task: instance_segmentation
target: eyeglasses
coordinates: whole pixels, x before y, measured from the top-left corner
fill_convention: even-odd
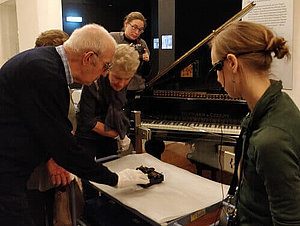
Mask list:
[[[224,65],[224,62],[226,58],[224,59],[223,59],[215,63],[209,71],[209,74],[213,72],[220,71],[221,71]]]
[[[224,61],[226,60],[226,56],[225,58],[215,63],[209,71],[209,74],[213,72],[220,71],[222,70],[224,65]],[[264,50],[260,50],[256,51],[253,51],[243,52],[235,54],[236,57],[238,57],[242,55],[250,54],[255,53],[269,53],[268,51]]]
[[[104,63],[103,68],[103,72],[109,71],[112,67],[112,64],[110,63]],[[99,56],[98,53],[97,54],[94,50],[93,52],[97,58]]]
[[[134,31],[137,30],[140,32],[138,33],[143,33],[144,31],[144,29],[138,28],[137,25],[132,25],[132,24],[128,22],[128,23],[131,27],[133,31],[134,29]]]
[[[103,72],[105,72],[111,70],[112,66],[112,64],[110,63],[104,63],[103,68]]]

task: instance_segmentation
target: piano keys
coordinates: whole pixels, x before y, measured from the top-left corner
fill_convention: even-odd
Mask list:
[[[150,129],[155,130],[171,130],[176,131],[197,132],[207,133],[218,134],[234,135],[233,136],[239,135],[240,131],[241,130],[239,125],[230,124],[226,125],[221,125],[221,124],[206,122],[208,123],[196,122],[187,122],[179,121],[157,120],[151,120],[147,119],[142,121],[141,125]]]

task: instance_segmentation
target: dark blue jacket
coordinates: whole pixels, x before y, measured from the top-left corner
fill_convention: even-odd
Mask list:
[[[97,182],[112,185],[117,185],[117,175],[109,171],[106,167],[97,165],[84,150],[77,145],[75,140],[71,133],[72,127],[68,119],[69,97],[68,85],[66,80],[64,67],[60,57],[54,47],[42,47],[22,52],[11,59],[0,69],[0,191],[7,191],[10,189],[18,189],[14,186],[18,184],[25,187],[25,182],[35,167],[50,156],[60,165],[77,176]],[[5,184],[3,179],[6,179]]]

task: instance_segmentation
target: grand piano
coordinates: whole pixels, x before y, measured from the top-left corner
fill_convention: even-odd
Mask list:
[[[217,169],[221,168],[226,171],[233,172],[234,160],[234,146],[237,138],[240,132],[240,124],[242,119],[249,111],[245,99],[229,97],[217,81],[217,77],[216,73],[210,74],[209,70],[211,67],[210,50],[207,44],[213,37],[233,21],[238,20],[253,8],[256,5],[252,2],[217,29],[215,30],[172,64],[154,77],[146,84],[146,89],[136,97],[134,122],[135,126],[134,130],[136,137],[136,149],[138,153],[141,148],[141,139],[154,139],[158,138],[167,141],[179,141],[191,143],[191,153],[188,154],[187,158],[196,164],[200,175],[204,165]]]

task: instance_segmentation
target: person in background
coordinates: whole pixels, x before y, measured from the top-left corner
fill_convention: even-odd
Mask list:
[[[146,19],[141,12],[132,12],[125,16],[123,23],[123,27],[121,32],[109,32],[118,44],[123,43],[133,45],[139,54],[140,64],[136,74],[133,77],[128,85],[127,90],[127,98],[128,102],[125,108],[127,112],[128,117],[130,117],[131,111],[136,110],[135,101],[136,94],[141,91],[145,89],[145,79],[150,75],[151,71],[150,56],[150,52],[146,43],[140,36],[144,31],[147,25]],[[161,159],[161,155],[164,151],[165,147],[164,143],[161,139],[155,138],[146,141],[145,146],[146,151],[150,154],[160,159]],[[134,145],[134,135],[130,136]]]
[[[51,29],[41,33],[36,39],[35,43],[35,47],[54,46],[58,46],[63,44],[69,37],[69,35],[65,32],[59,29]]]
[[[93,158],[100,158],[112,155],[118,154],[117,152],[129,150],[130,140],[126,134],[129,126],[129,120],[124,112],[124,108],[126,101],[126,87],[135,73],[139,65],[139,58],[137,51],[132,47],[127,44],[118,44],[116,50],[111,67],[106,78],[102,76],[90,86],[84,86],[82,92],[79,104],[79,111],[77,114],[78,126],[76,132],[76,137],[79,144],[85,147],[85,148]],[[86,200],[96,196],[98,193],[89,188],[83,179],[83,185],[84,195]]]
[[[106,74],[115,52],[116,43],[104,27],[96,24],[88,24],[74,31],[68,40],[62,45],[55,47],[51,46],[31,49],[18,54],[6,62],[0,70],[0,170],[0,220],[2,225],[35,225],[28,207],[28,199],[26,195],[26,183],[34,168],[42,162],[47,161],[50,155],[54,161],[68,171],[82,178],[112,186],[123,187],[139,184],[146,184],[150,182],[147,176],[140,171],[133,169],[126,169],[116,173],[112,172],[106,167],[95,162],[82,147],[78,145],[72,133],[72,125],[68,118],[70,96],[68,87],[73,81],[86,85],[90,85],[102,75]]]
[[[284,38],[275,36],[273,32],[265,26],[259,24],[243,21],[239,21],[231,24],[213,38],[210,44],[213,69],[217,71],[218,80],[230,97],[241,97],[245,99],[251,112],[242,123],[242,144],[241,153],[236,152],[236,155],[242,156],[240,161],[238,160],[240,172],[240,185],[237,192],[237,213],[239,225],[300,225],[300,141],[299,137],[300,131],[300,113],[297,107],[288,95],[282,91],[282,82],[269,79],[271,63],[273,57],[281,59],[290,54]]]
[[[140,36],[144,31],[147,25],[146,20],[142,13],[138,12],[132,12],[125,16],[123,23],[123,27],[121,32],[110,32],[111,36],[115,39],[118,44],[128,44],[133,45],[139,54],[140,64],[138,69],[128,85],[127,90],[129,97],[133,96],[136,91],[142,91],[145,87],[145,80],[149,75],[151,70],[150,61],[150,52],[146,43],[145,40],[141,39]]]

